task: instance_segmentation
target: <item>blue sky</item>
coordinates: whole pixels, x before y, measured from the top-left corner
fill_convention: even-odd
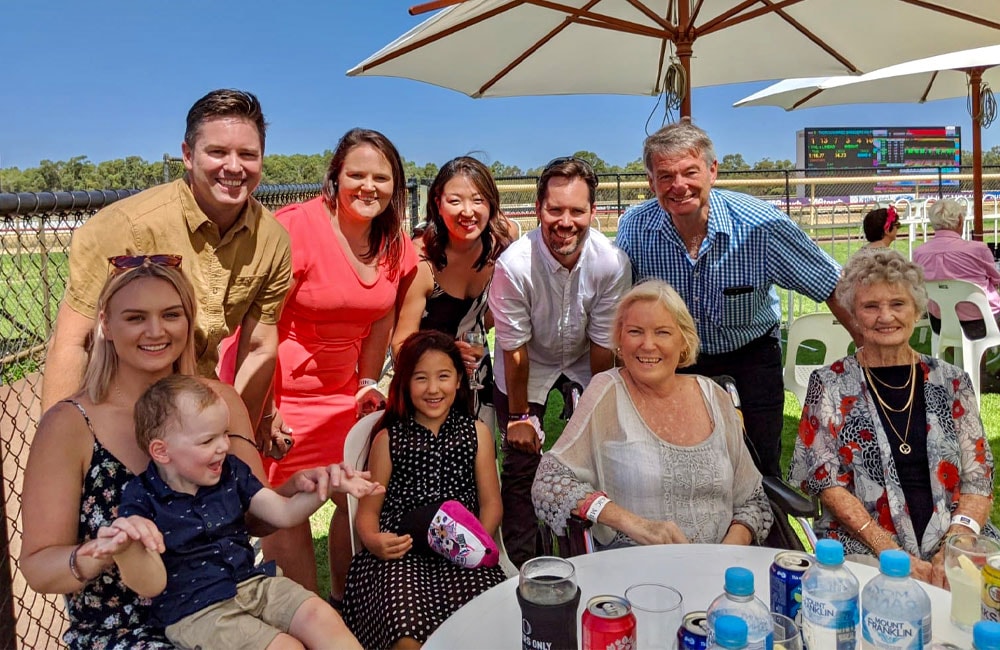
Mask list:
[[[386,132],[406,159],[440,164],[457,155],[479,150],[485,159],[528,168],[581,149],[592,150],[613,165],[637,159],[655,98],[592,95],[474,100],[456,92],[409,80],[373,77],[349,78],[344,72],[422,20],[406,13],[415,0],[331,0],[212,2],[197,0],[94,0],[90,2],[3,0],[4,37],[0,41],[0,166],[26,168],[44,159],[63,160],[82,154],[96,162],[135,154],[152,161],[167,153],[179,155],[186,112],[195,99],[216,87],[238,87],[258,94],[270,123],[267,153],[315,153],[332,148],[343,131],[358,125]],[[964,148],[971,149],[970,123],[963,99],[922,105],[870,105],[816,109],[787,113],[777,108],[730,108],[735,101],[767,85],[761,82],[694,90],[694,119],[713,136],[718,154],[741,153],[750,163],[764,157],[794,159],[795,131],[804,127],[834,126],[961,125]],[[1000,125],[984,131],[984,150],[1000,142]]]

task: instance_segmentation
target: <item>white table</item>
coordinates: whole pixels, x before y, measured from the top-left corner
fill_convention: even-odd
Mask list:
[[[676,587],[683,595],[685,612],[705,609],[723,590],[725,570],[732,566],[742,566],[754,571],[756,595],[769,605],[769,568],[778,550],[758,547],[688,544],[648,546],[606,551],[573,558],[582,595],[581,606],[591,597],[602,594],[622,595],[629,585],[641,582],[656,582]],[[520,649],[520,613],[515,594],[517,580],[515,576],[480,595],[445,621],[424,645],[425,650],[490,649]],[[971,648],[971,634],[958,629],[949,621],[951,597],[947,591],[920,582],[932,600],[933,640],[950,642],[962,648]],[[865,565],[847,562],[862,586],[878,573],[877,569]]]

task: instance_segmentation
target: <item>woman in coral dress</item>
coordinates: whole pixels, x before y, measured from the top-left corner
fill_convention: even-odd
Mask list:
[[[397,297],[413,278],[417,261],[413,246],[400,227],[405,214],[405,187],[401,158],[392,143],[379,132],[355,128],[342,137],[332,157],[320,197],[281,209],[275,215],[290,233],[294,279],[279,324],[279,357],[272,409],[264,411],[273,429],[290,430],[294,445],[283,459],[266,463],[270,481],[277,486],[298,469],[342,461],[345,436],[361,414],[378,409],[385,400],[375,386],[380,375],[396,314]],[[277,561],[285,575],[312,589],[317,589],[316,566],[309,524],[280,531],[263,540],[264,555]],[[330,529],[331,598],[340,599],[351,554],[345,499],[334,498],[337,508]]]

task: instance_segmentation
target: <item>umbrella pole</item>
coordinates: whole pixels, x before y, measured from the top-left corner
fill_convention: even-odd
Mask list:
[[[983,197],[981,129],[982,115],[981,92],[982,68],[972,68],[967,71],[971,89],[973,157],[973,195],[974,223],[972,239],[976,241],[983,241]]]
[[[680,112],[681,118],[691,117],[691,76],[690,61],[692,54],[693,39],[691,35],[693,30],[691,25],[690,6],[688,0],[683,0],[677,3],[677,35],[675,41],[676,52],[684,72],[684,94],[681,100]]]

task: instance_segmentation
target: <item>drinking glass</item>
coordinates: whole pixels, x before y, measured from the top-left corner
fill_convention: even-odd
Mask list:
[[[522,597],[526,600],[537,605],[557,605],[569,602],[574,598],[577,592],[575,569],[572,563],[562,558],[547,556],[541,556],[526,561],[522,566],[519,573],[519,587]]]
[[[951,621],[962,630],[971,630],[972,625],[981,619],[981,594],[982,582],[981,571],[988,557],[1000,552],[1000,543],[988,537],[971,533],[963,533],[950,536],[946,541],[945,552],[945,573],[950,585],[952,599],[951,606]]]
[[[637,621],[636,642],[637,650],[672,650],[676,648],[677,633],[683,619],[683,599],[681,593],[669,586],[653,583],[641,583],[629,586],[625,592],[625,597],[629,602]]]
[[[466,368],[469,374],[470,388],[474,390],[479,390],[485,387],[478,379],[478,371],[485,355],[486,336],[482,332],[469,331],[462,334],[462,340],[470,345],[472,353],[476,356],[476,363],[472,365],[467,364]]]
[[[803,643],[801,633],[798,625],[790,618],[778,613],[772,613],[772,618],[774,625],[774,650],[803,650]]]

